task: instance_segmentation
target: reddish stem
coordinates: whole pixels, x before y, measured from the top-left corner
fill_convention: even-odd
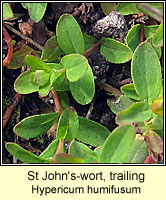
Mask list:
[[[85,51],[84,55],[85,57],[89,56],[92,52],[93,51],[97,48],[100,47],[101,43],[99,40],[97,43],[92,46],[92,47]]]
[[[6,43],[7,43],[8,51],[6,58],[3,60],[3,67],[10,63],[13,53],[13,49],[12,40],[10,36],[4,26],[3,27],[3,32]]]
[[[22,97],[22,95],[18,93],[17,93],[14,95],[13,102],[8,108],[5,113],[3,117],[3,129],[5,127],[13,112],[16,107],[19,103]]]
[[[141,44],[144,40],[144,24],[141,24],[140,33],[140,42]]]
[[[57,94],[55,91],[51,90],[54,102],[55,105],[57,110],[59,113],[60,116],[62,113],[62,109],[60,104],[59,101]]]
[[[59,140],[59,142],[58,147],[54,156],[53,155],[52,163],[55,163],[56,161],[56,155],[60,153],[61,153],[61,152],[63,148],[64,143],[64,139],[63,138]]]

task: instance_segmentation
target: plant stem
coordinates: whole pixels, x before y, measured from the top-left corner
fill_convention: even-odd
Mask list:
[[[59,113],[60,116],[62,113],[62,109],[60,104],[59,101],[57,94],[55,91],[51,90],[54,102],[54,103],[56,107],[56,109]]]
[[[52,163],[55,163],[56,161],[56,155],[60,153],[61,153],[61,152],[63,148],[64,143],[64,139],[63,138],[59,140],[59,142],[58,147],[54,156],[53,155]]]
[[[16,107],[19,103],[22,97],[22,94],[17,93],[14,95],[13,102],[8,108],[5,113],[3,117],[3,129],[5,127],[13,112]]]
[[[3,60],[3,67],[10,63],[13,53],[13,49],[12,40],[10,36],[4,26],[3,27],[3,32],[6,43],[7,43],[8,51],[6,58]]]
[[[144,24],[141,24],[140,33],[140,42],[141,44],[144,40]]]
[[[103,89],[108,92],[112,94],[116,97],[120,97],[122,94],[118,89],[106,83],[102,82],[97,82],[97,85],[100,86],[101,89]]]
[[[99,40],[97,43],[92,46],[92,47],[85,51],[84,56],[86,57],[90,55],[93,51],[99,47],[100,47],[101,43]]]
[[[45,48],[43,47],[39,44],[34,41],[28,37],[24,35],[23,35],[18,31],[12,27],[6,24],[4,24],[7,28],[23,39],[30,43],[40,50],[41,50],[41,51]]]

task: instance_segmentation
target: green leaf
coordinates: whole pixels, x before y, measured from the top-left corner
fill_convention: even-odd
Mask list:
[[[120,112],[124,110],[134,103],[134,101],[133,101],[128,97],[124,95],[121,95],[120,98],[119,98],[115,101],[111,99],[109,99],[108,98],[107,103],[111,110],[114,114],[118,114]]]
[[[135,140],[133,145],[132,146],[131,150],[130,150],[125,162],[128,163],[144,163],[145,160],[148,155],[148,146],[144,140],[136,139],[138,140]]]
[[[42,3],[44,2],[40,3],[36,3],[32,2],[34,3],[29,3],[28,9],[30,16],[30,18],[34,20],[36,23],[40,21],[43,17],[45,13],[47,5],[47,3]]]
[[[116,7],[116,4],[114,3],[101,3],[101,7],[104,14],[107,15],[111,13],[109,12],[115,11]]]
[[[15,125],[14,129],[13,129],[16,134],[21,137],[26,138],[33,138],[37,137],[42,134],[49,130],[52,127],[56,120],[58,116],[58,113],[51,113],[47,114],[44,114],[34,115],[26,118],[21,121],[17,124]]]
[[[48,65],[38,58],[34,56],[29,55],[25,57],[25,63],[29,66],[32,71],[39,70],[43,70],[47,72],[51,72],[53,71]]]
[[[104,142],[102,151],[99,158],[99,162],[102,163],[124,163],[129,152],[134,142],[136,134],[136,130],[135,130],[134,126],[128,124],[126,125],[120,126],[114,129],[110,135],[108,137],[105,142]]]
[[[42,52],[41,59],[45,62],[56,62],[59,57],[63,54],[63,52],[60,48],[57,42],[57,40],[55,36],[51,37],[50,40],[49,38],[45,44],[44,48]]]
[[[98,42],[98,40],[94,37],[85,33],[83,33],[84,40],[85,46],[85,50],[87,50],[92,47],[92,46]]]
[[[100,53],[107,58],[106,59],[106,60],[112,63],[124,63],[130,60],[132,57],[133,52],[132,51],[129,47],[120,42],[113,39],[107,38],[102,38],[101,40],[101,44]]]
[[[68,91],[69,89],[69,83],[66,77],[65,70],[64,72],[58,73],[52,73],[50,77],[50,85],[52,85],[54,91]]]
[[[84,76],[88,68],[88,60],[83,56],[79,54],[69,54],[71,55],[67,55],[62,58],[61,61],[62,66],[66,69],[66,75],[69,81],[72,82],[78,81],[82,77]]]
[[[84,76],[79,80],[75,82],[69,82],[69,86],[72,94],[75,100],[79,103],[83,105],[90,103],[94,96],[95,90],[94,78],[93,75],[91,67],[88,64],[88,69]]]
[[[47,84],[39,87],[39,91],[38,92],[40,97],[46,97],[49,93],[51,89],[50,85],[48,82]]]
[[[143,134],[145,138],[145,142],[146,141],[148,145],[150,150],[152,151],[160,154],[163,153],[163,141],[159,135],[155,132],[151,130],[149,130],[144,133]]]
[[[163,23],[161,23],[159,27],[155,33],[152,39],[153,45],[156,47],[162,47],[163,45]]]
[[[8,18],[12,18],[14,16],[13,13],[13,12],[9,4],[10,3],[3,3],[3,19]]]
[[[30,71],[25,72],[20,75],[16,80],[14,84],[14,87],[15,91],[21,94],[27,94],[35,92],[39,90],[39,86],[32,84],[29,77],[31,73],[31,69]]]
[[[152,42],[152,38],[149,37],[145,42],[149,42],[152,46],[156,52],[158,56],[159,60],[161,57],[162,53],[161,48],[155,47],[154,47]]]
[[[153,37],[154,34],[157,30],[159,26],[160,25],[150,25],[146,26],[145,24],[144,29],[144,33],[146,38]]]
[[[43,86],[47,84],[49,82],[50,74],[51,73],[48,73],[43,70],[36,70],[36,71],[31,73],[30,76],[30,78],[32,82],[33,83],[39,86]]]
[[[62,110],[66,110],[65,109],[70,106],[70,101],[68,96],[66,92],[60,91],[57,92],[57,93],[59,100]]]
[[[152,110],[151,112],[149,104],[142,102],[136,102],[138,103],[134,103],[129,107],[125,110],[121,112],[116,116],[116,120],[118,124],[126,123],[141,122],[148,121],[152,116]]]
[[[117,13],[118,12],[122,15],[128,15],[136,13],[140,12],[139,11],[136,6],[135,3],[119,3],[116,8]]]
[[[54,141],[50,143],[48,147],[41,153],[39,157],[41,158],[45,158],[43,159],[48,158],[52,158],[55,154],[58,147],[59,141],[59,139],[55,139]]]
[[[62,153],[57,155],[56,156],[56,163],[85,163],[85,160],[81,158],[78,158],[68,154]]]
[[[95,163],[97,160],[97,156],[98,158],[97,154],[86,145],[82,143],[75,141],[73,141],[70,145],[69,150],[69,154],[71,154],[73,156],[81,158],[85,160],[87,164],[88,163]]]
[[[110,133],[108,129],[100,124],[91,120],[84,118],[79,116],[79,127],[77,135],[77,139],[83,142],[84,143],[91,145],[95,147],[102,145],[104,145],[103,144],[105,140],[108,136]]]
[[[22,48],[18,50],[13,53],[12,58],[10,62],[7,66],[8,69],[17,69],[24,66],[25,64],[25,63],[24,59],[26,55],[30,55],[32,53],[33,49],[27,46],[22,46],[24,47],[20,47]]]
[[[69,141],[71,141],[76,138],[76,134],[78,133],[79,123],[78,116],[75,110],[73,109],[75,108],[70,107],[66,109],[65,109],[59,119],[57,130],[56,136],[58,139],[62,139],[63,138]]]
[[[73,16],[68,14],[63,14],[59,19],[57,24],[56,29],[57,40],[60,47],[66,54],[77,53],[84,55],[85,49],[83,35],[79,26],[77,22]]]
[[[141,99],[143,100],[147,100],[150,102],[152,101],[159,95],[161,86],[161,68],[158,56],[152,46],[148,42],[144,42],[139,45],[135,51],[132,59],[131,68],[131,72],[132,78],[136,92]]]
[[[151,119],[151,120],[146,123],[145,122],[145,126],[148,128],[146,129],[156,130],[154,131],[159,130],[163,130],[163,117],[161,116],[157,116]]]
[[[132,27],[129,31],[126,37],[126,40],[128,45],[133,51],[133,53],[136,48],[140,43],[140,29],[141,25],[139,24],[137,24],[133,26]]]
[[[8,151],[10,153],[21,161],[25,163],[51,163],[51,161],[52,160],[48,159],[41,158],[30,152],[24,149],[18,145],[14,143],[9,142],[11,143],[6,143],[6,148]]]
[[[130,98],[136,100],[141,100],[137,94],[135,90],[134,85],[132,82],[131,84],[127,84],[121,87],[121,90],[123,94],[124,94]]]

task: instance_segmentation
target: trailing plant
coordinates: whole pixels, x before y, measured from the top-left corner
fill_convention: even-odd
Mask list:
[[[127,45],[110,38],[102,38],[98,40],[90,35],[83,34],[77,22],[73,16],[68,14],[63,14],[59,19],[56,28],[56,36],[51,37],[46,43],[41,53],[40,58],[31,55],[33,50],[26,46],[14,53],[11,62],[6,66],[11,69],[15,69],[24,65],[28,65],[28,70],[20,75],[16,80],[14,84],[15,91],[21,94],[29,94],[37,91],[40,97],[46,97],[51,91],[56,108],[54,113],[36,115],[28,117],[16,124],[13,130],[15,134],[26,139],[35,138],[46,132],[52,127],[54,127],[53,134],[55,138],[49,146],[38,156],[24,149],[20,146],[11,142],[6,144],[6,149],[24,163],[143,163],[148,155],[148,150],[155,156],[161,154],[163,149],[162,145],[162,85],[161,68],[159,60],[162,43],[161,34],[163,33],[161,24],[155,31],[148,27],[146,31],[147,36],[147,40],[139,45],[139,32],[140,28],[137,24],[130,30],[127,36]],[[85,105],[91,102],[95,93],[95,83],[91,67],[86,57],[95,49],[100,47],[100,52],[110,63],[124,63],[131,60],[131,72],[133,83],[122,86],[121,90],[123,94],[116,102],[108,101],[112,111],[116,114],[116,122],[118,126],[111,132],[105,127],[100,124],[88,119],[78,116],[74,108],[70,106],[67,91],[70,91],[74,99],[80,104]],[[18,57],[21,64],[17,64]],[[66,141],[69,147],[66,149]]]

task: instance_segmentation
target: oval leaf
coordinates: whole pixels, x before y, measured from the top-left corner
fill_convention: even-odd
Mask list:
[[[49,130],[52,127],[56,120],[58,116],[58,113],[50,113],[48,114],[41,114],[28,117],[24,119],[17,124],[16,125],[13,130],[18,136],[25,138],[33,138],[37,137],[42,134]]]
[[[29,77],[31,73],[31,71],[27,71],[27,72],[22,73],[16,80],[14,84],[14,87],[15,91],[21,94],[27,94],[35,92],[39,90],[39,86],[32,84]]]
[[[157,30],[159,26],[160,25],[150,25],[148,26],[144,26],[144,33],[146,38],[153,37],[154,34]]]
[[[115,101],[111,100],[113,99],[109,99],[108,98],[107,103],[113,113],[117,114],[122,111],[124,110],[134,103],[134,101],[133,101],[128,97],[124,95],[121,95],[120,98],[119,98]]]
[[[113,39],[107,38],[102,38],[101,41],[101,45],[100,52],[104,57],[105,55],[106,60],[107,60],[112,63],[124,63],[128,61],[132,58],[132,55],[133,53],[131,49],[122,43]]]
[[[41,158],[45,158],[43,159],[48,158],[52,158],[55,154],[58,147],[59,141],[59,139],[55,139],[54,141],[50,143],[48,147],[41,153],[39,157]]]
[[[129,152],[134,142],[136,134],[136,130],[135,130],[134,126],[128,124],[126,125],[120,126],[114,129],[113,131],[106,140],[103,146],[103,148],[99,158],[99,162],[102,163],[124,163]]]
[[[101,3],[101,7],[103,12],[105,15],[109,15],[111,13],[109,12],[115,11],[116,7],[116,4],[114,3]]]
[[[93,163],[97,161],[97,154],[86,145],[82,143],[75,141],[73,141],[70,145],[69,150],[69,154],[70,154],[77,157],[84,159],[86,162],[87,163]]]
[[[75,82],[69,82],[69,86],[72,94],[75,100],[79,103],[83,105],[90,103],[94,96],[95,90],[94,78],[93,75],[91,67],[88,64],[88,69],[84,76],[79,80]]]
[[[53,71],[48,65],[38,58],[34,56],[30,55],[29,55],[25,57],[25,63],[29,66],[32,71],[39,70],[43,70],[47,72],[51,72]]]
[[[86,72],[88,68],[88,60],[83,56],[79,54],[69,54],[71,55],[67,55],[62,58],[61,61],[62,66],[66,69],[66,75],[69,81],[72,82],[78,81]]]
[[[59,45],[63,51],[67,54],[74,53],[78,53],[83,55],[85,51],[85,49],[83,35],[79,26],[77,22],[73,16],[68,14],[63,14],[59,19],[57,24],[56,29],[57,40]]]
[[[59,119],[57,130],[57,131],[56,135],[58,139],[62,139],[63,138],[69,141],[71,141],[76,138],[76,135],[78,131],[79,125],[78,115],[77,114],[75,110],[71,107],[70,107],[66,109],[65,110],[62,114]]]
[[[124,94],[130,98],[136,100],[141,100],[137,94],[135,90],[134,85],[132,82],[131,84],[127,84],[121,87],[121,90],[123,94]]]
[[[91,120],[84,118],[79,116],[79,127],[77,137],[77,139],[87,144],[91,145],[95,147],[102,145],[104,145],[103,144],[105,140],[108,136],[110,133],[108,129],[100,124]]]
[[[122,15],[129,15],[132,14],[140,12],[139,11],[136,7],[135,3],[119,3],[116,8],[116,11],[120,13]]]
[[[31,19],[33,19],[36,23],[40,21],[43,17],[45,13],[47,5],[47,3],[42,3],[44,2],[40,3],[36,3],[32,2],[34,3],[29,3],[29,7],[28,8],[30,15]]]
[[[144,163],[145,160],[148,154],[148,147],[147,143],[143,140],[136,139],[138,140],[135,140],[133,145],[132,146],[131,150],[130,150],[125,162],[128,163]]]
[[[22,46],[21,49],[18,50],[14,52],[12,58],[10,62],[7,66],[8,69],[16,69],[24,66],[25,65],[25,61],[24,59],[26,55],[30,55],[32,53],[33,49],[28,46],[24,45],[26,46]]]
[[[125,123],[142,122],[149,120],[152,116],[152,110],[151,112],[149,104],[141,102],[136,102],[138,103],[134,103],[129,107],[125,110],[119,113],[116,117],[116,122],[119,124]]]
[[[137,48],[134,53],[131,65],[131,72],[132,78],[136,92],[141,99],[144,100],[153,101],[159,95],[161,86],[161,68],[158,56],[152,46],[147,42],[142,42]]]
[[[44,48],[42,52],[41,59],[45,62],[53,62],[57,61],[57,60],[63,53],[63,52],[60,48],[57,42],[57,40],[55,36],[51,37],[50,40],[49,38],[45,44]]]
[[[51,161],[52,160],[48,159],[41,158],[30,152],[24,149],[18,145],[14,143],[7,143],[6,146],[6,148],[8,151],[9,152],[14,156],[21,161],[25,163],[51,163]]]
[[[162,22],[154,35],[152,39],[153,43],[154,46],[157,47],[162,47],[163,45],[163,24]]]
[[[136,48],[140,43],[140,29],[141,25],[139,24],[137,24],[133,26],[132,27],[129,31],[126,37],[126,40],[128,45],[133,51],[133,53]]]
[[[94,37],[85,33],[83,33],[84,40],[85,46],[85,50],[87,50],[92,47],[92,46],[98,42],[98,40]]]

